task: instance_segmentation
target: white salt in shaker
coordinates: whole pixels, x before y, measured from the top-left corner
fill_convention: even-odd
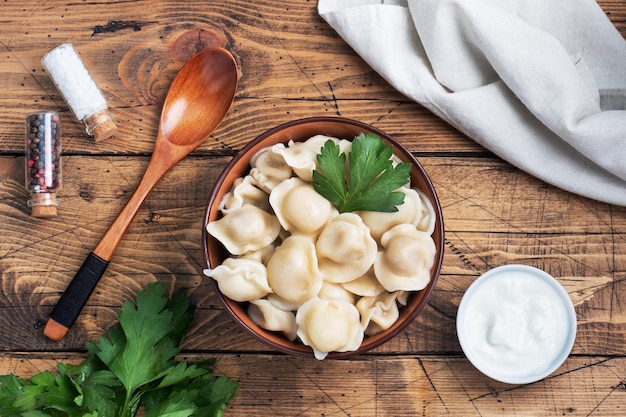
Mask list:
[[[84,123],[88,135],[93,136],[96,141],[102,140],[112,136],[116,128],[106,100],[101,91],[84,65],[73,45],[69,43],[65,43],[49,51],[42,59],[42,63],[52,80],[77,119]]]

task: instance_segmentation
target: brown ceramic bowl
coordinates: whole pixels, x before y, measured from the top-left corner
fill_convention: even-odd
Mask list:
[[[392,137],[373,127],[357,121],[336,117],[314,117],[297,120],[280,125],[260,135],[243,148],[230,162],[219,177],[210,196],[205,214],[203,226],[211,222],[220,218],[219,204],[223,197],[230,189],[234,181],[248,173],[252,156],[263,148],[279,143],[285,143],[290,140],[302,141],[317,134],[321,134],[350,140],[361,133],[374,133],[394,147],[394,153],[404,161],[412,164],[411,178],[412,186],[424,192],[432,203],[436,218],[435,229],[432,236],[436,247],[435,260],[431,272],[431,279],[427,287],[420,291],[411,293],[407,305],[400,310],[400,317],[390,328],[372,336],[366,336],[358,350],[347,352],[330,352],[327,357],[336,359],[354,356],[377,347],[394,337],[412,322],[425,305],[435,287],[442,263],[444,250],[444,231],[441,207],[434,188],[424,169],[411,153]],[[266,330],[255,324],[247,314],[247,303],[236,302],[226,297],[220,292],[216,282],[211,279],[215,292],[226,310],[238,324],[259,341],[280,352],[300,356],[313,358],[313,350],[298,341],[291,342],[280,333]],[[216,268],[228,255],[221,243],[207,233],[203,227],[203,247],[206,264],[210,268]]]

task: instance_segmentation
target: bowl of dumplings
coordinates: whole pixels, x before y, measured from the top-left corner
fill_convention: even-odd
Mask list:
[[[321,360],[347,358],[373,349],[390,340],[412,322],[426,304],[436,284],[443,258],[444,236],[442,212],[433,184],[423,168],[411,153],[396,140],[378,129],[358,121],[339,117],[314,117],[292,121],[269,130],[249,142],[228,164],[217,180],[209,199],[205,213],[202,244],[207,267],[204,271],[226,311],[240,326],[259,341],[279,352]],[[407,180],[392,193],[403,193],[403,201],[392,211],[361,210],[349,211],[341,210],[316,188],[322,149],[328,146],[345,159],[345,177],[349,179],[352,148],[362,151],[363,145],[356,145],[356,138],[363,135],[379,138],[390,155],[384,166],[404,165]]]

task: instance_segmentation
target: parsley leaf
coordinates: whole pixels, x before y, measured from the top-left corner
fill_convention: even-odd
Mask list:
[[[21,409],[15,405],[16,400],[21,397],[23,393],[23,387],[26,382],[13,375],[4,375],[0,377],[0,415],[2,416],[9,417],[20,416]]]
[[[325,143],[317,157],[319,170],[313,170],[313,186],[318,193],[337,206],[340,212],[365,211],[392,212],[398,211],[397,206],[404,203],[404,193],[395,190],[409,182],[409,176],[412,166],[408,163],[401,163],[394,166],[392,161],[393,149],[376,135],[371,133],[366,134],[362,133],[352,141],[352,149],[348,156],[348,163],[346,167],[346,155],[340,152],[340,147],[331,140]]]
[[[162,372],[170,367],[172,359],[178,352],[176,345],[168,336],[172,328],[173,319],[171,311],[164,309],[168,299],[159,296],[162,289],[155,286],[148,286],[147,290],[137,293],[137,306],[128,300],[122,307],[122,311],[119,315],[119,324],[114,336],[119,341],[115,344],[108,340],[103,339],[91,349],[109,368],[120,380],[126,390],[128,402],[132,400],[132,396],[139,387],[156,379]],[[123,332],[124,342],[121,343],[122,336],[119,331]]]
[[[143,405],[146,417],[167,415],[174,417],[206,416],[219,417],[238,389],[238,383],[226,377],[213,378],[212,369],[214,359],[196,363],[178,362],[175,357],[190,325],[193,314],[183,292],[178,292],[169,299],[163,296],[164,288],[160,282],[149,284],[146,289],[137,293],[136,304],[126,301],[119,314],[119,324],[108,330],[108,337],[103,337],[96,343],[90,341],[87,345],[89,356],[83,363],[76,365],[58,363],[56,375],[47,370],[26,380],[10,375],[0,376],[0,415],[4,417],[22,416],[35,417],[133,417]]]

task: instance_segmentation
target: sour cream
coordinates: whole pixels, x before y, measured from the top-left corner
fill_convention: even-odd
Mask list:
[[[457,315],[457,334],[463,351],[472,364],[487,376],[503,382],[519,384],[533,382],[544,378],[556,370],[567,358],[574,343],[576,332],[576,315],[570,298],[558,281],[544,271],[524,265],[507,265],[489,271],[472,283],[461,300]]]

